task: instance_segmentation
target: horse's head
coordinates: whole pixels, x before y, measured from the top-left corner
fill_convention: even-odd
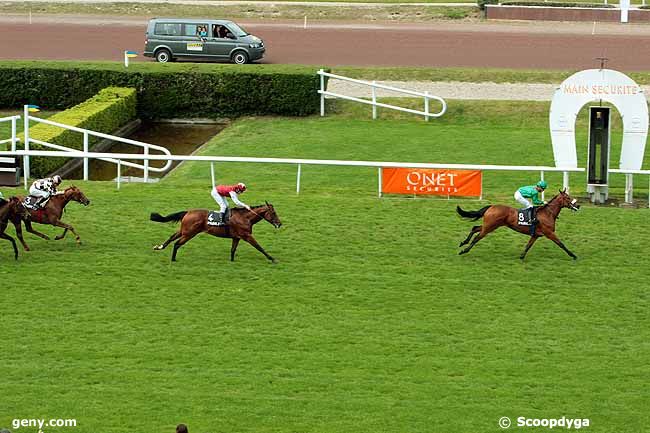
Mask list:
[[[271,223],[275,228],[279,228],[283,225],[279,218],[272,204],[269,203],[265,201],[266,209],[263,214],[264,219]]]
[[[566,192],[566,187],[565,189],[558,191],[561,193],[556,197],[561,207],[565,207],[570,209],[573,211],[578,211],[581,205],[577,204],[577,200],[573,198],[568,194]]]
[[[90,201],[79,188],[73,185],[65,190],[65,194],[68,195],[69,199],[77,202],[87,207],[90,203]]]

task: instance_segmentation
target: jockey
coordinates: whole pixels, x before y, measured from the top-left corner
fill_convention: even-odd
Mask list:
[[[39,198],[34,205],[38,208],[49,199],[51,195],[59,194],[56,189],[62,182],[62,178],[58,175],[56,175],[51,178],[47,178],[36,180],[31,186],[29,190],[30,195]]]
[[[546,181],[541,180],[535,185],[525,186],[521,187],[515,192],[514,197],[519,203],[523,205],[525,209],[531,209],[529,214],[531,222],[535,222],[535,210],[534,206],[543,205],[547,203],[539,199],[539,193],[543,192],[548,186]],[[532,203],[528,200],[528,199],[532,199]]]
[[[228,203],[226,199],[229,196],[237,206],[240,206],[250,210],[250,206],[240,201],[238,195],[246,191],[246,185],[241,182],[235,185],[218,185],[213,188],[211,192],[211,195],[215,201],[219,204],[220,208],[219,215],[220,221],[217,222],[222,225],[224,221],[224,215],[228,207]]]

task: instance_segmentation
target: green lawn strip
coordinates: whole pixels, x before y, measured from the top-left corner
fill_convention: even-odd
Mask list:
[[[590,432],[639,432],[650,420],[643,378],[648,376],[650,298],[646,294],[647,247],[637,228],[646,223],[650,211],[586,206],[579,214],[563,212],[556,231],[580,259],[575,263],[547,239],[537,243],[524,264],[517,259],[527,239],[504,228],[488,236],[468,256],[457,256],[457,246],[474,223],[457,218],[455,205],[474,210],[488,203],[464,199],[376,198],[376,169],[303,166],[303,192],[295,195],[295,166],[219,163],[215,167],[219,182],[246,181],[251,188],[241,198],[251,204],[273,202],[284,224],[280,231],[263,222],[254,228],[258,242],[281,262],[271,266],[254,248],[242,243],[235,263],[227,262],[231,242],[201,234],[178,252],[179,263],[169,264],[171,250],[156,252],[150,248],[173,234],[177,225],[148,222],[149,212],[170,213],[189,208],[211,208],[209,164],[187,162],[160,184],[124,184],[118,192],[113,182],[76,182],[93,202],[87,209],[72,202],[63,218],[77,229],[84,243],[78,248],[71,238],[49,242],[27,235],[33,250],[14,262],[7,241],[0,242],[0,278],[4,282],[2,299],[4,349],[0,354],[0,375],[3,379],[1,427],[10,427],[11,419],[47,415],[77,418],[76,432],[170,431],[181,421],[198,431],[279,432],[433,432],[500,431],[496,422],[503,416],[591,418]],[[430,122],[413,119],[351,120],[344,109],[323,119],[241,118],[202,149],[200,154],[345,159],[552,165],[545,103],[507,103],[495,115],[469,101],[450,101],[450,116]],[[510,195],[518,185],[536,180],[536,173],[485,173],[487,199],[515,205]],[[574,175],[571,184],[580,196],[584,180]],[[527,112],[525,123],[505,111]],[[559,186],[561,178],[549,176],[552,189]],[[594,273],[604,265],[619,272]],[[52,236],[62,229],[38,227]],[[6,196],[23,190],[2,188]]]
[[[216,13],[213,5],[204,5],[121,3],[88,4],[42,3],[0,3],[0,13],[17,13],[54,14],[96,15],[143,17],[214,17],[215,13],[220,17],[227,17],[231,19],[260,19],[269,20],[302,19],[306,16],[312,20],[344,20],[425,22],[442,19],[479,19],[479,9],[475,6],[443,6],[397,5],[392,2],[370,6],[360,5],[322,7],[317,5],[277,5],[270,1],[268,4],[234,5],[219,6]]]
[[[564,70],[553,71],[531,70],[501,69],[442,68],[414,67],[370,67],[343,66],[333,68],[332,72],[337,75],[368,80],[393,81],[467,82],[522,83],[544,83],[559,84],[567,78],[578,71]],[[640,85],[650,84],[650,72],[625,72]]]

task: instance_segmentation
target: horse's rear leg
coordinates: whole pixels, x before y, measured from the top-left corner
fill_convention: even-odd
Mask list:
[[[26,220],[24,222],[27,232],[31,233],[42,238],[46,240],[50,240],[50,238],[46,235],[33,229],[31,222],[32,221]]]
[[[13,224],[15,228],[16,234],[23,247],[25,251],[30,251],[30,249],[24,240],[22,230],[22,226],[20,220],[18,221],[12,221]],[[0,230],[4,232],[4,229]]]
[[[459,244],[459,247],[463,247],[462,246],[467,244],[470,240],[474,234],[480,232],[481,228],[481,226],[474,226],[470,231],[466,239]]]
[[[481,229],[480,233],[476,236],[473,239],[468,247],[458,253],[461,255],[468,253],[474,246],[477,243],[488,234],[493,231],[498,227],[496,226],[490,226],[486,227],[485,224]]]
[[[520,257],[521,260],[523,260],[529,250],[533,245],[538,238],[538,236],[531,236],[531,237],[526,246]]]
[[[238,245],[240,241],[240,238],[234,238],[232,239],[231,254],[231,261],[234,261],[235,255]]]
[[[241,238],[243,239],[250,244],[267,257],[271,262],[276,263],[276,260],[265,251],[258,243],[254,238],[253,236],[249,234]]]
[[[158,245],[156,245],[152,248],[155,250],[162,250],[166,248],[171,242],[180,238],[181,236],[181,232],[180,230],[175,233],[168,239],[162,244]]]
[[[64,239],[66,234],[67,234],[68,229],[66,228],[65,228],[63,233],[62,234],[55,237],[55,240],[60,240]]]
[[[14,250],[15,260],[19,259],[18,258],[18,249],[15,241],[13,238],[2,231],[1,233],[0,231],[0,238],[3,239],[9,240],[12,244]]]
[[[577,259],[577,256],[569,250],[557,236],[554,232],[551,231],[547,233],[544,233],[545,236],[553,241],[571,257],[575,260]]]
[[[172,261],[175,262],[176,258],[177,250],[186,243],[199,233],[197,232],[193,233],[183,234],[178,241],[174,244],[172,256]]]

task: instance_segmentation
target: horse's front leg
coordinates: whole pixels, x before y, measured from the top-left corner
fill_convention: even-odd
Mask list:
[[[546,237],[547,237],[554,242],[562,249],[571,257],[575,260],[577,259],[577,256],[569,250],[557,236],[554,231],[550,231],[544,233]]]
[[[538,238],[538,236],[531,236],[531,237],[526,246],[520,257],[521,260],[523,260],[529,250],[533,245]]]
[[[20,220],[16,221],[12,220],[12,222],[15,228],[16,234],[23,247],[25,251],[30,251],[30,249],[26,243],[23,237],[22,229],[22,225]]]
[[[55,237],[55,240],[62,240],[65,236],[67,234],[68,228],[65,228],[63,233],[62,234]]]
[[[24,223],[27,231],[46,240],[50,240],[49,236],[35,230],[32,226],[32,225],[31,221],[25,219]]]
[[[81,241],[79,236],[71,225],[61,222],[63,221],[57,220],[52,225],[63,228],[65,229],[62,235],[61,236],[56,238],[57,239],[62,239],[64,235],[68,232],[66,231],[69,230],[76,236],[76,243],[81,246]]]
[[[263,254],[273,263],[277,263],[277,261],[264,250],[254,238],[251,234],[249,234],[241,237],[243,239],[254,247]]]
[[[15,240],[10,236],[5,233],[3,228],[1,231],[0,229],[0,238],[9,240],[12,244],[14,250],[15,260],[18,260],[18,249]]]
[[[240,238],[234,238],[232,239],[231,252],[231,261],[234,261],[235,255],[238,245],[240,241]]]

